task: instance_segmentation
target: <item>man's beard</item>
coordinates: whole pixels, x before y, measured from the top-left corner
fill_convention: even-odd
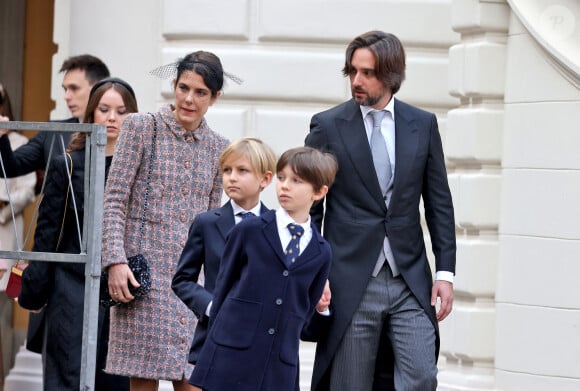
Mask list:
[[[381,91],[381,93],[376,95],[371,95],[366,92],[367,91],[358,90],[356,91],[366,93],[366,99],[364,98],[357,98],[355,94],[355,90],[351,89],[353,98],[359,105],[371,107],[377,104],[385,95],[385,91]]]

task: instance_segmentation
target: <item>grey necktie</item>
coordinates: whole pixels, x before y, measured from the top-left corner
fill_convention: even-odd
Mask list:
[[[391,165],[387,148],[386,143],[381,131],[381,123],[386,111],[373,111],[369,113],[373,122],[373,129],[371,135],[371,150],[373,157],[373,161],[383,196],[386,196],[387,190],[392,177],[391,170]],[[386,259],[390,266],[393,276],[397,276],[399,273],[397,266],[392,258],[387,259],[383,243],[383,251],[379,256],[372,275],[376,278]]]
[[[373,125],[371,136],[370,145],[374,164],[382,194],[386,195],[388,185],[391,179],[391,166],[386,143],[381,131],[381,126],[382,120],[386,112],[382,110],[380,111],[373,111],[369,113],[372,119]]]

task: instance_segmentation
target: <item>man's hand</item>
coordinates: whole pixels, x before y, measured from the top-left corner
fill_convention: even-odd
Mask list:
[[[436,280],[433,285],[431,299],[431,305],[434,306],[436,305],[438,296],[440,299],[440,308],[436,315],[437,321],[441,322],[451,313],[453,304],[453,284],[447,281],[441,280]]]

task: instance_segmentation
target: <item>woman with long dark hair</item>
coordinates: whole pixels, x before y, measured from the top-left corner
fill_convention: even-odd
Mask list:
[[[81,353],[82,345],[85,272],[85,264],[32,261],[24,271],[22,291],[19,297],[19,305],[30,310],[37,310],[46,305],[44,360],[44,391],[78,390],[80,383]],[[34,251],[69,253],[78,254],[81,248],[77,226],[77,215],[79,219],[79,226],[83,227],[86,138],[86,133],[78,133],[73,135],[66,155],[55,157],[47,174],[44,195],[40,208],[34,239]],[[85,123],[95,123],[107,126],[107,141],[105,149],[105,178],[108,172],[122,124],[127,115],[138,111],[134,90],[128,83],[118,78],[107,78],[98,82],[92,87],[84,120]],[[100,308],[97,347],[97,370],[95,376],[95,390],[128,390],[128,379],[103,373],[104,360],[108,339],[109,309]],[[68,178],[71,173],[71,186]]]

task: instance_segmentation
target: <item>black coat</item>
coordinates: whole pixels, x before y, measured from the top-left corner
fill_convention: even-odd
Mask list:
[[[19,305],[32,311],[44,307],[45,318],[45,344],[43,350],[45,355],[44,382],[44,390],[79,390],[82,346],[82,334],[85,282],[85,264],[77,263],[64,263],[33,261],[23,273],[22,291],[19,297]],[[75,254],[80,253],[80,245],[75,212],[72,197],[74,193],[78,214],[78,226],[83,227],[84,199],[84,172],[85,154],[83,150],[70,153],[72,160],[72,192],[68,192],[69,188],[64,156],[58,156],[50,163],[54,166],[48,170],[44,197],[41,204],[35,234],[33,251],[68,253]],[[107,352],[109,311],[100,307],[97,343],[97,355],[96,390],[117,390],[128,389],[128,379],[104,374],[102,370]],[[107,168],[111,159],[107,158]]]
[[[15,177],[27,174],[34,171],[43,172],[48,162],[52,143],[52,157],[62,155],[64,151],[61,144],[68,146],[72,134],[68,132],[40,132],[26,144],[13,151],[7,135],[0,137],[0,151],[3,161],[6,177]],[[42,353],[44,321],[44,312],[30,313],[26,342],[26,346],[28,350],[38,353]],[[67,119],[54,122],[73,123],[78,123],[78,119],[74,117]],[[37,193],[40,192],[42,181],[39,177],[36,186]],[[0,169],[0,177],[4,177],[4,172]]]

